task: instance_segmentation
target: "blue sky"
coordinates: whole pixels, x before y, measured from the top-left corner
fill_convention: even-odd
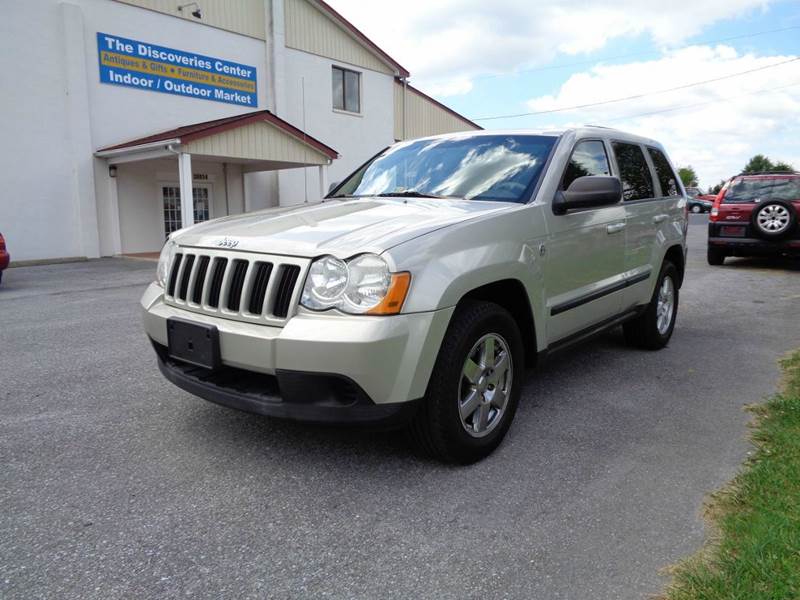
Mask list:
[[[506,0],[407,0],[400,2],[349,0],[333,0],[332,5],[412,72],[411,82],[469,118],[550,110],[656,91],[751,70],[755,72],[700,86],[592,108],[480,122],[487,129],[550,128],[586,123],[612,126],[654,137],[665,144],[675,163],[694,165],[703,188],[739,170],[751,155],[759,152],[792,163],[800,170],[800,61],[788,62],[800,56],[800,2],[759,0],[672,0],[668,3],[633,0],[571,2],[566,0],[530,1]],[[715,40],[792,27],[796,29],[723,41]]]

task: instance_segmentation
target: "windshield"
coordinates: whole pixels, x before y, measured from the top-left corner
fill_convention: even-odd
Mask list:
[[[551,136],[517,135],[468,135],[456,137],[410,141],[393,145],[348,178],[331,197],[394,196],[410,196],[520,202],[525,202],[538,181],[545,163],[557,139]]]
[[[800,177],[774,177],[776,178],[740,179],[734,181],[723,198],[723,203],[751,203],[777,199],[781,200],[794,201],[800,200]]]

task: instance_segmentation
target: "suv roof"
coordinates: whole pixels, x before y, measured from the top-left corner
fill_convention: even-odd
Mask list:
[[[793,177],[800,176],[800,172],[774,171],[761,171],[763,172],[751,173],[741,173],[733,177],[761,177],[768,176],[772,177],[777,176],[782,176]]]
[[[662,148],[662,144],[653,139],[611,128],[593,125],[554,130],[550,129],[545,130],[539,129],[500,129],[474,130],[428,136],[418,139],[457,139],[461,137],[504,135],[536,135],[557,137],[572,133],[576,137],[588,137],[617,138],[621,141],[628,141]]]

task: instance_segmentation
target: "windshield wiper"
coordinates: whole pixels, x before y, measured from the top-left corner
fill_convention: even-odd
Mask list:
[[[413,190],[403,190],[405,191],[387,192],[374,195],[377,197],[411,197],[426,198],[443,199],[447,197],[445,196],[424,193],[419,191]]]

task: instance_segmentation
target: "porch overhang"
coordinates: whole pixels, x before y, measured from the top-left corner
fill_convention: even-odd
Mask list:
[[[240,163],[247,172],[328,165],[339,156],[337,151],[266,110],[184,126],[99,149],[95,152],[95,156],[106,159],[110,165],[173,156],[184,153],[211,162]]]
[[[170,157],[177,158],[182,227],[194,224],[192,160],[242,165],[242,173],[280,170],[316,166],[319,170],[319,193],[322,198],[327,192],[327,168],[339,155],[335,150],[266,110],[184,126],[139,138],[97,150],[94,155],[112,165]]]

